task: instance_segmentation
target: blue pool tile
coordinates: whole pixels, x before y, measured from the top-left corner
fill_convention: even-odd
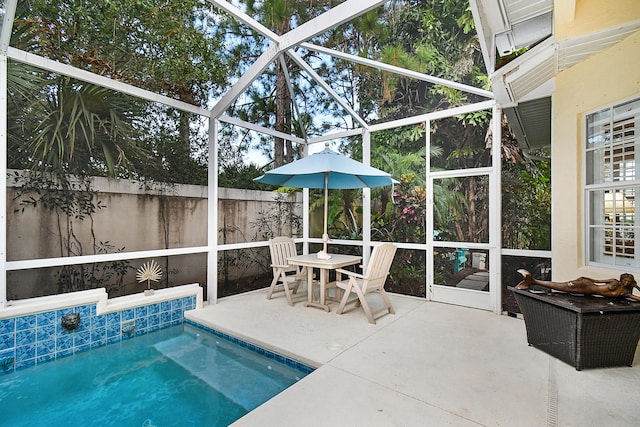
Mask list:
[[[1,334],[0,337],[0,351],[11,348],[15,347],[15,333],[11,332],[13,333]]]
[[[13,348],[10,349],[0,350],[0,359],[4,359],[8,357],[15,357],[15,349]]]
[[[35,360],[36,360],[36,364],[44,363],[55,359],[56,356],[55,353],[47,353],[49,354],[42,355],[37,356]]]
[[[106,331],[106,327],[101,327],[99,328],[95,328],[91,330],[91,341],[92,343],[102,341],[106,341],[107,334]]]
[[[118,324],[108,325],[107,328],[107,337],[108,339],[115,336],[119,337],[121,333],[121,326],[118,322]]]
[[[73,354],[73,347],[72,347],[61,350],[58,350],[56,353],[56,358],[61,358],[69,356]]]
[[[121,316],[121,321],[123,322],[131,320],[133,320],[135,316],[135,310],[133,309],[125,309],[127,310],[123,310]]]
[[[91,343],[91,348],[93,349],[101,347],[106,345],[107,343],[107,341],[106,336],[104,339],[93,341]]]
[[[53,325],[55,322],[55,312],[53,312],[49,311],[49,312],[40,313],[36,315],[37,319],[37,325],[38,327],[47,326]]]
[[[148,317],[148,323],[149,327],[158,326],[160,323],[160,318],[159,314],[153,314]]]
[[[16,360],[15,367],[26,367],[58,357],[62,357],[86,350],[157,330],[184,323],[184,311],[195,308],[196,296],[191,296],[129,309],[118,312],[96,316],[96,304],[91,304],[13,318],[0,320],[0,355],[8,351]],[[60,324],[63,315],[80,312],[81,321],[79,327],[73,331],[65,331]],[[135,333],[123,334],[121,322],[135,320]]]
[[[63,336],[64,335],[73,333],[73,331],[70,331],[63,328],[61,322],[58,322],[55,326],[56,330],[56,334],[59,336]]]
[[[90,331],[86,331],[82,332],[76,332],[73,336],[73,343],[74,347],[78,347],[90,344],[91,338],[91,336]]]
[[[16,362],[22,362],[30,359],[34,359],[36,355],[36,347],[34,343],[27,345],[16,347]]]
[[[52,340],[44,341],[40,342],[36,344],[36,356],[39,357],[47,355],[52,355],[53,358],[55,355],[55,340],[51,339]]]
[[[16,317],[15,325],[16,331],[24,330],[29,329],[34,329],[36,326],[36,315],[30,315],[26,316]]]
[[[74,346],[73,351],[74,355],[75,354],[83,352],[90,350],[90,343],[86,343],[79,346]]]
[[[156,303],[157,304],[153,304],[149,305],[149,316],[157,314],[161,313],[160,312],[160,304]]]
[[[56,313],[56,322],[59,323],[61,322],[63,316],[74,313],[74,308],[62,308],[64,309],[57,310]]]
[[[56,338],[56,351],[59,353],[66,350],[72,349],[73,345],[73,336],[69,334],[64,336],[60,336]]]
[[[56,329],[54,325],[50,324],[51,325],[39,326],[36,332],[36,337],[37,341],[45,341],[54,338]]]
[[[28,329],[26,330],[20,330],[16,332],[16,346],[24,346],[30,344],[35,344],[36,340],[36,329]]]
[[[160,313],[160,324],[163,325],[171,322],[171,313],[168,311],[164,311]]]
[[[15,366],[16,370],[27,368],[34,366],[35,366],[36,362],[36,358],[34,358],[22,361],[16,361]]]
[[[171,309],[171,302],[169,301],[163,301],[161,304],[160,310],[161,314],[163,312],[169,312]]]
[[[107,339],[107,344],[111,344],[116,343],[121,341],[121,339],[120,335],[115,335],[117,336],[112,336],[108,338]]]
[[[15,367],[15,349],[0,351],[0,375],[6,373],[12,372]]]
[[[108,313],[107,316],[107,326],[112,326],[110,325],[118,324],[119,325],[121,321],[121,312],[116,312],[112,313]]]
[[[92,328],[96,328],[105,327],[107,323],[107,316],[103,315],[98,315],[100,316],[94,316],[91,320],[91,326]]]
[[[81,314],[80,318],[80,322],[77,328],[72,331],[76,332],[81,331],[86,331],[90,329],[91,327],[91,320],[89,316],[82,316]]]
[[[14,333],[15,331],[15,318],[10,318],[12,319],[4,319],[0,320],[0,335],[10,333]]]
[[[146,329],[148,326],[148,318],[146,317],[139,317],[141,318],[136,318],[136,330],[138,331]]]
[[[86,318],[88,319],[91,315],[91,306],[89,305],[84,305],[76,308],[76,312],[80,313],[81,318]]]
[[[135,308],[135,318],[137,319],[148,316],[148,306],[143,306]]]
[[[10,373],[12,373],[15,369],[16,365],[15,358],[11,357],[13,358],[8,358],[0,359],[0,376]]]

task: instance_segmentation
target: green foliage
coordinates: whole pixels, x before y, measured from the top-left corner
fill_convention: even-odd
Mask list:
[[[134,130],[133,121],[136,117],[136,105],[131,103],[128,98],[119,93],[93,85],[75,83],[64,77],[55,83],[41,108],[42,118],[33,131],[32,140],[27,144],[40,169],[80,175],[109,173],[114,176],[118,167],[130,165],[130,159],[135,157],[142,158],[145,154],[132,137]]]
[[[503,162],[502,188],[503,192],[502,208],[503,240],[503,247],[514,249],[529,249],[550,250],[551,246],[551,179],[550,162],[525,160],[517,163]]]
[[[473,84],[481,81],[484,74],[481,70],[483,63],[476,35],[473,31],[473,19],[468,3],[460,0],[423,0],[421,1],[400,1],[388,6],[385,10],[384,21],[393,26],[379,42],[381,58],[384,62],[428,74],[462,83]],[[477,96],[467,94],[457,90],[384,72],[384,104],[380,111],[381,116],[389,119],[405,117],[478,100]]]
[[[398,250],[396,253],[396,259],[402,262],[394,262],[391,267],[388,280],[385,289],[390,292],[395,292],[407,295],[422,297],[426,297],[426,255],[425,251],[419,250]]]
[[[231,250],[223,251],[219,259],[218,266],[220,280],[219,287],[219,297],[260,288],[268,284],[271,276],[263,283],[261,282],[262,276],[267,276],[270,270],[270,258],[268,249],[259,247],[240,250]],[[277,236],[291,236],[296,237],[300,235],[303,220],[297,211],[291,195],[285,192],[277,194],[273,203],[268,203],[268,209],[257,213],[257,219],[250,224],[255,233],[251,238],[244,236],[246,240],[261,241],[267,240]],[[236,224],[226,224],[220,230],[223,237],[223,242],[226,242],[226,236],[230,233],[241,231]],[[254,271],[256,268],[264,273],[257,278],[245,278],[245,271]]]
[[[228,17],[203,0],[169,0],[162,3],[143,1],[28,0],[19,2],[10,45],[201,107],[205,106],[251,65],[269,43],[247,26]],[[101,88],[9,61],[8,158],[10,168],[33,167],[62,174],[94,174],[196,184],[207,184],[207,140],[205,118],[122,95]],[[378,8],[311,40],[319,44],[462,83],[488,88],[491,84],[485,73],[468,1],[458,0],[397,0]],[[430,152],[426,153],[424,139],[427,129],[417,125],[373,134],[371,164],[388,171],[399,181],[392,198],[391,188],[372,190],[374,237],[386,240],[424,242],[426,202],[425,161],[428,154],[433,169],[459,169],[490,165],[490,151],[484,144],[491,113],[486,111],[431,122]],[[368,121],[402,118],[477,101],[480,97],[443,86],[378,71],[364,66],[297,49],[360,115]],[[290,94],[280,62],[267,70],[230,109],[238,118],[304,137],[337,128],[353,128],[356,122],[290,59],[285,59],[295,89]],[[505,212],[517,212],[506,217],[506,240],[516,247],[548,246],[549,185],[545,166],[511,164],[505,167]],[[486,217],[487,196],[478,180],[441,180],[433,187],[434,219],[443,237],[474,241],[486,224],[474,219]],[[247,150],[258,148],[275,160],[275,165],[301,155],[290,143],[268,136],[258,140],[249,133],[220,125],[219,186],[265,189],[253,181],[263,170],[245,160]],[[243,3],[247,13],[280,35],[316,16],[340,1],[251,0]],[[330,191],[330,235],[352,239],[362,235],[359,191]],[[92,213],[80,214],[55,197],[63,197],[53,188],[52,202],[34,196],[31,206],[52,203],[68,218],[90,218]],[[282,227],[283,212],[262,213],[258,230],[265,236]],[[422,258],[406,253],[399,263],[412,266],[406,271],[424,275]],[[360,137],[346,140],[342,148],[354,158],[363,157]],[[518,161],[517,150],[503,143],[505,157]],[[90,199],[78,212],[98,206]],[[93,252],[100,251],[101,244],[95,243]],[[312,207],[324,200],[320,194]]]
[[[9,72],[10,97],[17,107],[12,113],[15,125],[10,126],[9,166],[22,168],[35,160],[37,168],[62,172],[133,177],[196,184],[206,184],[206,137],[200,131],[203,118],[179,111],[175,111],[60,76],[12,67]],[[227,85],[227,73],[222,38],[211,29],[219,16],[211,4],[198,0],[154,2],[55,0],[26,0],[18,4],[11,42],[12,46],[189,103],[206,107],[211,97]],[[28,87],[19,87],[26,82]]]
[[[139,86],[160,93],[205,106],[211,92],[221,87],[217,85],[225,82],[224,56],[219,55],[222,45],[220,39],[213,37],[208,24],[216,17],[215,9],[207,2],[196,0],[170,0],[165,2],[113,0],[104,1],[60,0],[26,0],[19,3],[11,44],[15,46],[28,46],[31,52]]]
[[[258,212],[256,221],[251,224],[256,231],[253,240],[267,240],[277,236],[299,236],[302,225],[302,217],[296,212],[292,197],[286,193],[278,193],[273,203],[269,203],[269,210]]]
[[[241,163],[227,166],[218,176],[218,186],[228,188],[237,188],[253,190],[270,191],[273,186],[254,181],[254,179],[262,175],[264,173],[256,165],[250,164],[248,165]]]
[[[324,123],[321,119],[315,124],[307,112],[311,110],[318,117],[328,110],[333,102],[328,100],[323,91],[319,91],[317,82],[301,71],[288,54],[283,54],[257,78],[255,83],[248,88],[243,97],[231,106],[231,114],[253,123],[257,123],[287,134],[293,134],[303,138],[316,132]],[[280,36],[325,11],[337,2],[328,0],[315,0],[303,2],[284,0],[265,0],[245,2],[246,13]],[[238,75],[242,74],[266,48],[267,44],[263,37],[247,29],[245,24],[230,19],[220,25],[218,32],[223,35],[231,46],[229,58],[231,62],[230,67],[236,69]],[[263,152],[271,158],[275,167],[290,162],[299,157],[300,153],[290,141],[279,137],[259,136]],[[289,83],[285,74],[285,67],[289,77]],[[303,51],[298,54],[307,56]]]

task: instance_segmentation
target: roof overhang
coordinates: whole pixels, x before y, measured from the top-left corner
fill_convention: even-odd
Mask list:
[[[532,0],[525,2],[518,0],[470,0],[471,6],[482,51],[496,101],[501,105],[522,147],[528,149],[547,147],[551,142],[551,99],[557,74],[595,54],[617,43],[632,33],[640,30],[640,21],[633,21],[620,25],[586,34],[581,36],[558,41],[553,35],[553,0]],[[504,62],[505,57],[522,48],[528,50],[497,69],[497,63]]]

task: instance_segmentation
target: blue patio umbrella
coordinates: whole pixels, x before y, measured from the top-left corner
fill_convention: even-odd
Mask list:
[[[324,188],[324,218],[323,251],[319,253],[317,257],[327,259],[331,257],[327,252],[328,235],[327,230],[328,204],[328,189],[343,189],[372,188],[390,185],[396,182],[389,173],[383,171],[364,164],[336,152],[327,147],[322,151],[269,171],[254,180],[263,183],[289,187],[310,188]]]

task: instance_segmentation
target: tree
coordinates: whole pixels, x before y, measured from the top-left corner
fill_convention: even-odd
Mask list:
[[[311,122],[307,113],[302,109],[297,117],[294,114],[294,103],[312,109],[315,114],[321,114],[326,107],[326,101],[318,102],[311,99],[316,95],[314,82],[302,74],[287,54],[283,54],[274,61],[273,66],[263,73],[247,91],[244,97],[235,103],[233,112],[245,120],[273,128],[278,131],[303,137],[308,133]],[[298,2],[287,0],[246,1],[246,12],[278,35],[283,35],[298,25],[305,22],[338,3],[334,0],[315,0],[304,2]],[[266,47],[268,43],[262,37],[249,30],[244,25],[230,19],[227,26],[220,29],[228,34],[228,40],[235,45],[230,56],[238,61],[232,66],[242,73],[258,56]],[[272,156],[274,167],[291,161],[300,154],[293,146],[291,141],[278,137],[273,138],[269,137],[261,140],[265,152]],[[288,71],[295,93],[291,93],[285,75]]]
[[[202,151],[202,145],[193,146],[192,141],[202,141],[201,118],[166,106],[142,101],[127,95],[60,75],[9,62],[9,102],[14,108],[9,109],[9,167],[31,167],[47,173],[29,174],[21,193],[23,207],[43,207],[52,211],[57,219],[61,257],[123,250],[100,240],[93,234],[93,214],[102,207],[87,179],[88,175],[130,176],[179,182],[206,183],[206,165],[194,151]],[[19,2],[11,40],[14,47],[186,102],[206,107],[209,99],[226,81],[224,55],[218,55],[221,45],[213,35],[208,23],[216,16],[212,4],[198,0],[154,2],[55,0],[28,0]],[[99,286],[115,276],[117,288],[129,266],[125,261],[101,264],[66,266],[60,269],[58,282],[61,292]],[[91,245],[82,244],[75,231],[79,221],[90,222]]]
[[[32,0],[19,3],[11,42],[13,46],[108,77],[129,83],[180,100],[205,107],[212,96],[226,85],[226,68],[221,41],[210,28],[217,17],[215,9],[208,2],[196,0],[170,1],[165,4],[153,2],[55,0]],[[144,103],[146,111],[141,111],[139,106],[134,106],[134,112],[139,113],[135,128],[141,131],[137,136],[138,147],[145,145],[148,151],[167,156],[151,168],[145,155],[136,163],[147,165],[146,172],[153,177],[166,178],[165,168],[183,167],[182,172],[205,167],[192,155],[198,147],[192,147],[192,142],[198,138],[199,119],[181,111],[171,112],[162,111],[150,103]],[[160,112],[164,114],[164,120],[176,122],[171,135],[173,149],[161,150],[167,143],[167,133],[149,131],[144,119]],[[73,157],[75,151],[85,148],[89,145],[68,142],[65,152]],[[40,93],[40,99],[46,98],[50,92],[65,93],[61,80],[60,89],[51,88]],[[112,172],[109,159],[105,157],[102,167]],[[123,154],[117,150],[108,154],[115,160]],[[87,85],[72,81],[71,90]],[[87,108],[92,105],[79,101],[79,108]],[[48,85],[57,84],[51,82],[58,76],[47,77]],[[175,177],[182,175],[178,170],[168,175]],[[118,113],[129,116],[128,107]],[[134,104],[138,102],[129,97],[129,103]],[[146,136],[144,144],[139,142]]]
[[[119,93],[90,84],[78,83],[64,77],[57,79],[52,87],[44,87],[49,92],[41,107],[43,116],[35,128],[29,144],[34,158],[38,160],[42,169],[62,174],[90,175],[117,174],[117,169],[121,166],[129,166],[131,157],[145,158],[148,156],[138,145],[134,137],[134,121],[142,112],[137,105]]]
[[[395,7],[388,9],[390,16],[389,21],[394,23],[390,30],[390,36],[382,52],[383,61],[389,63],[458,82],[476,86],[487,82],[480,66],[482,60],[476,35],[473,31],[473,22],[467,2],[456,0],[434,1],[396,1]],[[485,219],[488,207],[488,194],[483,193],[484,186],[474,178],[453,180],[442,180],[434,184],[434,192],[438,192],[438,197],[434,197],[434,223],[451,232],[450,238],[463,241],[484,241],[485,237],[477,234],[486,229]],[[490,157],[484,139],[489,121],[490,113],[485,111],[432,122],[431,145],[439,148],[439,156],[431,156],[431,168],[460,169],[485,165]],[[391,75],[385,75],[384,84],[383,115],[388,118],[398,118],[447,108],[480,100],[476,95],[470,95],[450,88]],[[404,153],[412,152],[402,147]]]

